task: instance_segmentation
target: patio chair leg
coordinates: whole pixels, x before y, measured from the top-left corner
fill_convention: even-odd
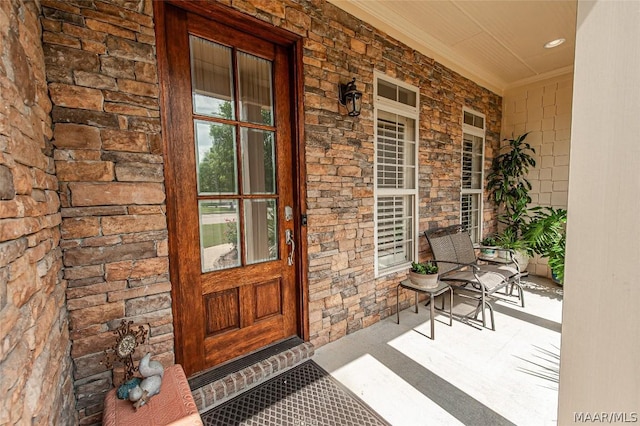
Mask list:
[[[520,282],[520,281],[519,277],[518,280],[511,285],[513,285],[517,287],[518,292],[518,296],[520,300],[521,303],[521,307],[525,307],[524,297],[524,293],[523,288]]]
[[[396,289],[396,304],[397,320],[397,324],[399,324],[399,291],[400,285],[398,285]]]
[[[473,317],[476,321],[478,318],[479,313],[480,315],[481,303],[482,302],[479,302],[475,310],[475,312]]]
[[[492,305],[488,302],[486,302],[487,307],[489,308],[492,330],[495,331],[495,324],[494,317],[494,313]],[[483,321],[483,326],[485,325]],[[484,313],[484,308],[483,311]]]

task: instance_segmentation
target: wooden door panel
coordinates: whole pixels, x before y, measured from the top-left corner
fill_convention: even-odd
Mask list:
[[[204,302],[206,313],[205,319],[207,336],[209,337],[233,329],[239,329],[241,324],[240,315],[240,304],[238,288],[231,288],[226,290],[205,295]]]
[[[258,322],[248,329],[244,329],[227,332],[213,338],[209,338],[205,339],[204,348],[206,363],[209,365],[216,365],[245,354],[252,352],[265,346],[264,341],[276,342],[290,336],[290,334],[283,334],[284,324],[283,316],[277,316]]]
[[[253,285],[254,291],[254,322],[265,319],[274,315],[282,315],[282,310],[281,279],[275,279],[273,280]]]
[[[186,3],[158,2],[159,55],[163,108],[163,134],[166,140],[165,167],[167,186],[167,215],[169,223],[169,249],[174,302],[174,321],[176,333],[176,361],[183,364],[188,374],[193,374],[296,334],[300,307],[296,301],[298,279],[296,267],[287,262],[289,247],[285,239],[285,230],[296,230],[298,215],[292,220],[285,218],[285,205],[296,209],[294,165],[292,102],[290,50],[263,37],[258,37],[186,11],[174,5],[190,6]],[[208,161],[222,146],[227,147],[226,163]],[[214,186],[213,181],[231,175],[232,186]],[[220,58],[224,59],[228,77],[220,73]],[[231,92],[220,92],[226,83],[231,85]],[[265,87],[271,88],[271,97],[263,97]],[[232,172],[225,171],[231,160],[235,164]],[[243,91],[245,87],[259,88],[255,92]]]

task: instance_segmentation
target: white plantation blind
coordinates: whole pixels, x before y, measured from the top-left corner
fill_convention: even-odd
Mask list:
[[[417,114],[418,93],[417,89],[389,79],[385,76],[377,79],[376,106],[375,181],[376,207],[375,211],[376,223],[376,275],[394,272],[407,267],[414,259],[416,251],[416,232],[417,214],[416,210],[417,188]]]
[[[480,225],[479,221],[480,215],[479,203],[480,194],[462,194],[461,199],[461,222],[463,226],[473,236],[478,237]],[[477,238],[472,238],[472,241],[479,242]]]
[[[483,152],[482,148],[484,144],[482,138],[474,135],[464,134],[463,137],[462,164],[462,188],[467,189],[474,189],[481,190],[483,185],[482,181],[483,169],[482,171]]]
[[[466,109],[463,113],[463,135],[462,146],[461,200],[460,209],[462,226],[469,232],[474,243],[480,242],[482,231],[482,197],[484,186],[484,173],[483,168],[484,158],[485,120],[483,115]]]
[[[413,214],[413,196],[409,195],[405,196],[401,196],[379,197],[377,205],[378,225],[378,260],[381,268],[387,268],[414,260],[409,257],[413,252],[411,248],[414,242],[413,235],[415,234],[413,226],[414,219]]]

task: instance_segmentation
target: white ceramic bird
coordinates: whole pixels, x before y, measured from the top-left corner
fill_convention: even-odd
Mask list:
[[[151,359],[151,353],[146,353],[144,357],[140,360],[138,369],[141,375],[146,378],[156,375],[163,377],[164,371],[164,366],[159,362]]]
[[[134,402],[134,408],[137,409],[149,401],[152,396],[158,394],[160,391],[162,379],[164,372],[164,368],[161,363],[150,359],[151,354],[147,353],[140,361],[138,369],[140,373],[144,378],[140,384],[129,391],[129,400]]]
[[[147,403],[152,396],[158,394],[160,390],[161,386],[162,379],[159,375],[155,375],[144,379],[139,385],[129,391],[129,400],[134,402],[134,408],[137,409]]]

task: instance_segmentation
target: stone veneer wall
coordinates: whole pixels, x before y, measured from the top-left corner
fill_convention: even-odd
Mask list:
[[[124,317],[151,328],[151,350],[166,363],[173,362],[173,335],[168,261],[154,32],[151,0],[73,1],[42,0],[45,56],[53,109],[55,156],[62,204],[62,243],[70,318],[75,387],[81,424],[99,423],[103,395],[113,384],[112,372],[99,364],[103,350],[111,344],[111,332]],[[305,150],[307,175],[310,341],[320,346],[390,316],[395,305],[395,286],[404,273],[374,279],[373,166],[373,69],[421,88],[420,153],[420,229],[459,222],[459,209],[462,106],[470,107],[487,115],[487,169],[499,142],[502,99],[324,1],[233,1],[221,2],[245,13],[303,36]],[[357,118],[346,117],[337,100],[337,85],[355,76],[364,96],[363,114]],[[491,204],[485,204],[485,219],[488,230],[496,227]],[[421,257],[428,256],[426,241],[421,237]]]
[[[556,208],[567,208],[569,176],[569,159],[571,139],[571,127],[573,74],[571,73],[505,91],[503,98],[503,118],[502,135],[503,139],[529,132],[526,140],[535,149],[536,167],[531,170],[528,177],[532,185],[531,195],[532,205],[549,206]],[[536,256],[531,262],[528,270],[536,275],[551,276],[546,259]]]
[[[72,385],[69,333],[65,296],[66,282],[62,278],[62,253],[59,247],[61,218],[59,210],[58,183],[54,170],[50,112],[51,106],[47,93],[44,57],[40,39],[39,4],[33,0],[0,1],[0,374],[0,424],[71,424],[75,423],[74,397]]]
[[[103,351],[114,344],[114,330],[124,318],[149,329],[148,345],[136,351],[138,358],[148,351],[166,365],[173,363],[173,331],[169,275],[162,148],[160,126],[154,28],[150,1],[136,0],[122,2],[42,0],[42,22],[46,72],[52,104],[54,157],[60,189],[62,223],[61,230],[65,278],[68,283],[67,296],[74,368],[74,381],[80,424],[100,423],[104,394],[122,379],[121,371],[114,374],[102,364]]]

